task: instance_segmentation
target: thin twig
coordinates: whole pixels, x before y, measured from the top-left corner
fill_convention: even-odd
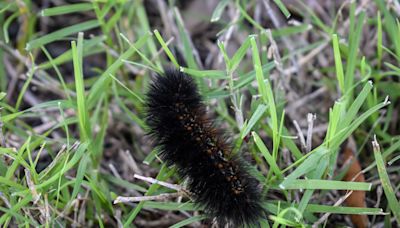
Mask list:
[[[310,152],[312,147],[312,141],[313,125],[315,118],[316,120],[316,115],[314,114],[308,113],[307,117],[308,127],[307,135],[306,148],[306,152]]]
[[[305,149],[307,148],[305,138],[303,133],[297,121],[295,120],[293,120],[293,123],[298,133],[298,136],[300,140],[301,144],[301,146]]]
[[[183,192],[176,192],[174,193],[163,193],[158,195],[150,196],[131,197],[127,197],[119,196],[113,201],[113,204],[124,203],[134,202],[149,201],[163,201],[168,199],[175,198],[181,196],[185,195],[184,194]]]
[[[160,181],[156,179],[150,177],[146,177],[136,174],[135,173],[134,178],[135,178],[148,182],[152,184],[158,184],[165,187],[178,191],[182,191],[183,189],[182,187],[178,185],[172,184],[166,182]]]

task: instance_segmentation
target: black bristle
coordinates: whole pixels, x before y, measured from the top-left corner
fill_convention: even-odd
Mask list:
[[[147,95],[147,116],[146,121],[150,129],[149,133],[159,149],[162,159],[170,165],[176,165],[178,172],[182,178],[188,178],[188,190],[193,193],[193,198],[196,205],[202,208],[208,216],[215,218],[220,226],[231,224],[235,227],[247,224],[256,224],[259,219],[264,216],[264,210],[261,205],[262,199],[257,180],[249,174],[246,163],[239,157],[231,154],[231,148],[227,143],[224,137],[207,116],[204,105],[195,83],[189,76],[177,71],[167,71],[164,76],[157,76],[151,85]]]

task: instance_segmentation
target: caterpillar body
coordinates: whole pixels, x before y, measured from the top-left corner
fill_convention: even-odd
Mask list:
[[[175,165],[180,176],[187,179],[187,188],[192,193],[195,205],[202,208],[209,217],[216,218],[217,223],[222,227],[229,223],[235,227],[254,224],[264,216],[264,210],[261,205],[262,199],[257,180],[249,174],[246,162],[237,155],[231,154],[231,149],[221,131],[217,129],[214,122],[207,116],[206,109],[195,83],[192,78],[181,72],[171,70],[166,72],[164,76],[158,75],[151,84],[146,98],[147,108],[146,122],[149,127],[149,134],[159,149],[161,158],[169,165]]]

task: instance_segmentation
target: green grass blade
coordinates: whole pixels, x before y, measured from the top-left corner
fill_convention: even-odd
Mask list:
[[[74,69],[75,81],[77,105],[77,110],[82,141],[85,142],[91,137],[91,129],[88,112],[88,108],[86,106],[86,99],[85,88],[83,79],[82,58],[83,33],[78,33],[78,42],[73,41],[71,42],[72,48],[73,61]]]
[[[198,216],[193,216],[180,222],[175,224],[169,227],[172,228],[178,228],[186,226],[194,222],[197,222],[203,220],[207,218],[205,215],[196,215]]]
[[[397,221],[398,224],[400,224],[400,203],[396,198],[395,191],[394,193],[393,188],[391,184],[391,180],[390,180],[386,170],[385,164],[380,150],[380,146],[376,140],[376,137],[373,142],[372,142],[375,160],[376,161],[379,177],[381,181],[383,189],[389,205],[389,207]]]
[[[108,91],[107,89],[112,79],[112,78],[109,76],[114,74],[118,69],[118,68],[122,66],[124,62],[123,60],[127,60],[128,59],[135,53],[137,49],[141,48],[147,41],[151,35],[152,34],[148,33],[147,34],[143,36],[136,42],[135,43],[133,48],[131,45],[131,47],[119,56],[117,60],[102,73],[97,80],[90,90],[88,100],[88,106],[90,107],[94,106],[97,101],[101,95],[104,91]],[[142,103],[144,102],[143,99],[138,100]]]
[[[271,154],[268,149],[263,142],[256,132],[252,132],[252,134],[254,141],[256,144],[258,148],[264,157],[267,163],[269,164],[271,171],[275,173],[279,179],[280,178],[282,177],[282,172],[277,164],[275,160]]]
[[[281,0],[274,0],[275,3],[281,11],[285,16],[288,19],[291,15],[290,13],[284,4]]]
[[[317,189],[338,190],[351,190],[366,191],[370,191],[371,189],[371,183],[357,182],[334,181],[330,180],[324,180],[304,179],[300,179],[298,180],[294,180],[289,184],[285,184],[285,189]]]
[[[210,20],[212,22],[217,22],[220,18],[224,10],[230,1],[228,0],[223,0],[218,3],[218,4],[215,8],[215,10],[214,10]]]
[[[92,4],[88,3],[80,3],[76,4],[70,4],[56,7],[50,8],[45,9],[40,12],[41,16],[46,17],[52,16],[61,15],[72,13],[87,11],[93,9],[93,8]]]
[[[343,70],[341,57],[339,47],[339,43],[337,34],[333,34],[332,36],[333,48],[334,52],[334,56],[336,71],[336,75],[339,83],[339,87],[343,94],[345,92],[344,79],[344,75]]]
[[[262,116],[265,112],[267,110],[267,106],[262,104],[258,106],[256,110],[251,117],[248,123],[244,129],[242,130],[241,135],[241,139],[244,139],[249,132],[251,131],[254,126]]]
[[[61,39],[69,35],[76,34],[74,33],[85,31],[99,26],[99,24],[97,20],[91,20],[89,21],[88,21],[70,26],[64,28],[48,34],[36,39],[29,41],[26,45],[26,50],[29,51],[47,44]]]
[[[158,30],[155,30],[153,31],[156,38],[160,44],[166,54],[171,61],[175,66],[177,68],[179,68],[179,64],[178,63],[168,46],[162,37]]]
[[[365,12],[360,12],[358,20],[356,24],[355,30],[350,30],[350,37],[349,50],[350,50],[346,60],[347,66],[346,64],[345,79],[344,77],[345,85],[345,93],[349,92],[351,94],[353,93],[350,91],[353,86],[354,78],[354,74],[357,62],[357,56],[359,48],[359,45],[361,38],[362,29],[364,21],[365,16]]]
[[[286,178],[280,185],[280,188],[285,189],[287,185],[288,186],[291,185],[294,180],[303,175],[311,171],[316,168],[314,164],[318,164],[321,159],[325,159],[325,157],[328,153],[330,151],[323,147],[320,147],[315,149],[315,150],[308,153],[309,154],[307,158],[289,175]],[[300,160],[296,161],[299,162]]]
[[[382,62],[382,57],[383,37],[381,16],[380,11],[378,11],[377,16],[377,53],[378,67],[380,70]]]

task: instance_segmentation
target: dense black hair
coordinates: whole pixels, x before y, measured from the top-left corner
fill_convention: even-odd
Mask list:
[[[219,225],[231,224],[235,227],[247,224],[256,224],[259,219],[265,215],[265,211],[261,205],[262,199],[257,180],[249,174],[247,163],[238,156],[231,153],[231,149],[221,131],[216,128],[214,123],[207,115],[201,96],[193,79],[182,72],[169,70],[163,75],[158,75],[152,83],[147,94],[147,114],[146,121],[149,128],[149,134],[159,149],[161,158],[169,165],[176,165],[180,177],[188,179],[188,190],[192,193],[195,204],[204,210],[207,215],[216,219]]]

